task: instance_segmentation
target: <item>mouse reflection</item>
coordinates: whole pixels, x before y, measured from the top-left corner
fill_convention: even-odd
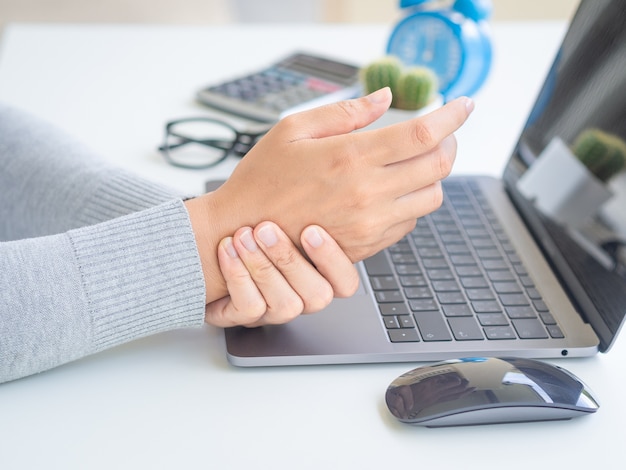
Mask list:
[[[456,371],[449,369],[435,375],[431,375],[417,382],[402,384],[390,387],[386,395],[387,404],[391,412],[399,419],[412,419],[418,416],[421,411],[437,404],[452,400],[457,400],[472,393],[476,388],[469,386],[470,382]]]

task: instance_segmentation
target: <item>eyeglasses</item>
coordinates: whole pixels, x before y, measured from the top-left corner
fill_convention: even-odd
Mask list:
[[[264,127],[260,132],[245,132],[237,130],[230,123],[211,118],[197,117],[171,121],[166,124],[164,144],[159,149],[168,163],[178,167],[190,169],[202,169],[209,168],[221,162],[231,155],[242,158],[270,128]]]

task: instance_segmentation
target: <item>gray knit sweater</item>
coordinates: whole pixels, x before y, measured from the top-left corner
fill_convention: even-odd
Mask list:
[[[205,303],[205,285],[194,237],[184,203],[174,192],[107,165],[88,150],[49,125],[23,113],[0,104],[0,382],[23,377],[140,337],[171,329],[203,324]]]

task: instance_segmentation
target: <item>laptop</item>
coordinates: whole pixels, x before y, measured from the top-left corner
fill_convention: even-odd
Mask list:
[[[236,327],[224,330],[228,360],[235,366],[268,366],[431,361],[474,356],[513,356],[535,358],[583,357],[607,351],[618,334],[626,312],[626,171],[616,175],[588,176],[583,156],[573,153],[592,149],[616,156],[626,137],[626,16],[626,4],[619,0],[582,0],[502,177],[451,177],[444,181],[444,204],[439,210],[418,220],[415,230],[396,244],[357,265],[362,280],[359,292],[349,299],[335,299],[324,311],[300,317],[287,324],[253,328]],[[556,154],[556,163],[549,161]]]

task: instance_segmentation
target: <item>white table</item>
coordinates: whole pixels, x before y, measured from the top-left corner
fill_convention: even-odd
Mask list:
[[[593,468],[600,462],[620,462],[623,442],[626,341],[623,337],[607,355],[557,361],[584,379],[601,398],[602,408],[595,415],[571,421],[432,430],[401,425],[386,410],[382,395],[391,380],[415,365],[403,364],[239,369],[227,365],[221,330],[207,327],[163,334],[135,342],[35,376],[0,386],[0,468],[4,469],[285,468],[469,468],[494,469]],[[122,166],[187,191],[201,192],[205,178],[227,176],[236,163],[234,159],[211,171],[194,172],[167,167],[156,150],[167,119],[209,112],[193,102],[194,91],[203,85],[264,65],[298,48],[335,55],[361,64],[382,54],[389,28],[383,25],[348,26],[336,25],[182,27],[13,25],[6,32],[0,57],[0,99],[52,120]],[[455,172],[498,174],[504,166],[564,31],[562,23],[503,23],[494,25],[495,63],[487,85],[476,95],[477,111],[458,134],[459,150]]]

